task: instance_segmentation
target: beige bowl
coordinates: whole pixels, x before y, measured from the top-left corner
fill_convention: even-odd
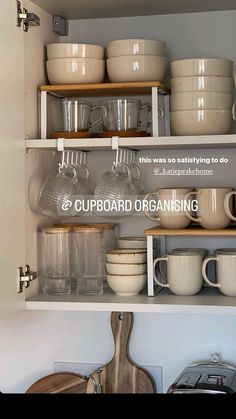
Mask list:
[[[182,92],[203,91],[213,92],[232,93],[233,91],[233,81],[232,77],[210,76],[190,76],[186,77],[175,77],[170,80],[171,88],[171,92],[174,93]]]
[[[161,56],[141,55],[129,55],[125,56],[114,57],[107,60],[107,65],[108,75],[111,82],[127,82],[150,81],[163,81],[165,75],[166,69],[166,58]]]
[[[171,112],[171,126],[173,135],[216,135],[227,134],[230,130],[232,118],[231,110],[186,110],[184,111]]]
[[[108,263],[107,261],[106,265],[106,269],[108,274],[117,275],[132,275],[145,274],[147,271],[147,265],[145,264],[124,264]]]
[[[47,70],[49,82],[52,84],[65,84],[94,83],[98,83],[103,82],[104,78],[105,70],[105,61],[100,59],[86,58],[64,58],[62,59],[55,59],[47,61]]]
[[[125,263],[135,264],[146,263],[147,257],[147,252],[141,249],[134,249],[130,250],[126,249],[118,249],[116,250],[110,251],[106,253],[106,261],[112,263],[124,264]]]
[[[212,110],[210,109],[221,110],[228,110],[232,108],[233,100],[233,96],[229,94],[225,93],[213,92],[184,92],[182,93],[177,93],[171,94],[170,99],[171,111],[175,112],[176,111],[188,110],[201,109]]]
[[[233,73],[233,61],[224,59],[202,58],[198,59],[189,59],[179,60],[171,62],[171,71],[172,77],[192,76],[196,75],[217,76],[232,77]]]
[[[101,46],[95,45],[84,44],[70,43],[55,43],[47,45],[47,54],[48,60],[60,58],[87,58],[104,59],[105,48]]]
[[[133,55],[148,55],[167,56],[167,46],[166,42],[161,41],[157,40],[133,39],[123,39],[121,40],[115,40],[108,43],[107,48],[108,59],[109,58],[120,56]]]
[[[147,241],[146,237],[120,237],[118,240],[118,245],[120,249],[146,249],[147,247]]]
[[[146,274],[142,275],[129,275],[125,276],[115,275],[111,275],[107,274],[107,280],[108,284],[113,291],[118,295],[123,296],[134,296],[139,294],[144,287],[146,283],[147,279],[147,275]]]

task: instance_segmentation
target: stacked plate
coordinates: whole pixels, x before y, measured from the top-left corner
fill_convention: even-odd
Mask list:
[[[111,82],[130,82],[153,81],[163,81],[166,70],[166,64],[167,44],[164,42],[156,40],[130,39],[125,39],[121,40],[116,40],[109,43],[107,47],[107,56],[108,54],[107,65],[108,75]]]
[[[172,76],[171,83],[171,96],[170,100],[171,108],[171,122],[172,134],[177,135],[206,135],[227,134],[230,130],[232,119],[231,109],[232,109],[233,98],[232,94],[233,90],[233,61],[222,59],[213,59],[188,59],[175,61],[171,63],[171,72]]]
[[[55,43],[47,45],[47,55],[48,59],[47,64],[47,71],[49,82],[52,84],[68,84],[91,83],[100,83],[104,81],[105,65],[104,54],[105,50],[102,46],[83,44]]]
[[[147,254],[146,249],[139,249],[117,249],[106,253],[106,262],[107,280],[108,284],[113,291],[118,295],[123,296],[131,296],[138,295],[144,287],[146,283],[147,277],[146,273],[147,269]]]

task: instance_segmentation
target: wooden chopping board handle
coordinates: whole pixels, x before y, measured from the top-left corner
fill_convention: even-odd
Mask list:
[[[133,313],[122,313],[112,312],[111,317],[111,327],[114,339],[115,346],[115,350],[113,358],[111,362],[101,368],[101,383],[103,386],[104,393],[151,393],[155,392],[155,384],[152,378],[148,372],[136,364],[131,358],[129,354],[129,346],[134,320]]]
[[[129,343],[133,327],[133,313],[126,312],[124,313],[112,312],[111,317],[111,327],[114,339],[115,345],[115,351],[114,355],[113,360],[117,357],[120,359],[125,359],[126,357],[130,360],[129,351]]]

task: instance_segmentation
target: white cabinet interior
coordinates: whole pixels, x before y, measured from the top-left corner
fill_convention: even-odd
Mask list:
[[[152,15],[163,14],[185,13],[211,11],[236,9],[234,0],[224,0],[224,3],[220,0],[214,0],[214,3],[210,0],[178,0],[178,4],[176,6],[176,0],[165,0],[164,2],[161,0],[146,0],[144,3],[143,0],[135,0],[135,7],[132,0],[120,0],[117,2],[113,2],[109,0],[100,0],[99,2],[95,0],[85,1],[87,0],[67,0],[65,3],[65,0],[34,0],[32,1],[52,14],[59,14],[69,19],[92,19],[102,17],[107,18],[111,17]]]
[[[25,202],[23,164],[25,160],[22,125],[23,84],[22,63],[23,55],[19,29],[14,28],[13,20],[15,0],[1,0],[4,4],[0,18],[1,54],[6,58],[0,70],[1,80],[9,80],[1,85],[1,145],[0,163],[1,217],[1,286],[0,290],[1,316],[15,310],[24,309],[24,295],[17,295],[15,291],[16,267],[29,261],[35,269],[36,253],[36,228],[39,223],[51,221],[38,219],[27,209],[26,225],[27,233],[27,258],[24,245],[25,223],[23,209],[15,205],[18,198],[21,203]],[[109,331],[109,315],[105,313],[72,313],[81,308],[76,302],[68,308],[72,312],[25,312],[1,322],[1,392],[24,392],[31,384],[42,376],[52,372],[51,366],[55,360],[79,360],[104,364],[112,357],[113,347]],[[142,364],[162,365],[164,373],[164,392],[185,366],[200,359],[206,359],[211,352],[221,352],[225,358],[235,363],[235,317],[220,314],[235,314],[235,301],[219,295],[211,307],[212,298],[203,300],[197,305],[190,305],[188,299],[178,303],[174,296],[158,308],[144,304],[145,314],[136,314],[132,348],[133,357]],[[104,45],[109,39],[134,36],[165,39],[169,42],[170,59],[206,55],[228,57],[235,60],[236,12],[226,12],[124,19],[113,19],[70,22],[70,36],[60,41],[100,42]],[[28,86],[25,97],[27,132],[31,138],[39,138],[37,116],[37,86],[44,83],[43,44],[57,40],[51,28],[51,17],[30,2],[24,0],[24,4],[41,17],[41,28],[35,28],[25,35],[25,68]],[[195,150],[194,155],[214,156],[222,155],[229,158],[229,163],[223,172],[217,167],[213,178],[189,179],[189,186],[202,185],[236,186],[235,168],[236,150],[213,150],[202,150],[203,138],[200,149]],[[31,150],[26,154],[27,182],[32,178],[33,172],[46,174],[53,166],[55,159],[49,151]],[[192,246],[204,246],[212,251],[217,247],[235,247],[235,239],[226,239],[198,238],[193,241],[185,237],[179,238],[174,237],[167,241],[168,248]],[[121,234],[137,234],[153,225],[146,218],[137,224],[136,218],[122,220]],[[151,176],[153,168],[143,164],[142,169],[146,189],[151,191],[155,188],[172,184],[172,178],[157,179]],[[95,166],[99,156],[100,167],[96,167],[95,174],[109,166],[112,154],[91,152],[89,166]],[[64,302],[60,305],[51,301],[46,305],[34,296],[35,302],[25,304],[32,309],[66,310]],[[184,2],[195,5],[204,4],[207,8],[211,4],[234,8],[235,1],[198,1]],[[168,150],[168,156],[193,155],[184,145],[176,152],[173,138]],[[98,310],[97,304],[86,302],[87,310]],[[102,310],[112,310],[114,305],[104,303]],[[154,153],[161,157],[167,154],[164,148]],[[221,144],[221,138],[206,138],[208,142],[216,140]],[[33,295],[37,290],[35,285],[28,291]],[[12,167],[13,180],[6,176]],[[184,185],[186,179],[180,178],[177,184]],[[47,8],[53,1],[43,0]],[[152,155],[150,151],[143,150],[143,155]],[[69,1],[61,0],[62,4],[68,7]],[[8,137],[14,130],[15,140]],[[140,311],[140,305],[136,305],[131,308]],[[192,138],[192,146],[200,139]],[[146,314],[155,310],[159,315]],[[71,12],[72,18],[80,17]],[[180,2],[172,1],[173,7]],[[56,13],[60,10],[55,8],[52,12]],[[177,347],[178,355],[172,349]],[[232,137],[227,135],[226,142]],[[13,50],[14,54],[9,54],[9,50]],[[14,195],[9,196],[9,189]],[[7,204],[3,205],[5,197]]]
[[[235,58],[234,41],[236,37],[236,31],[234,23],[236,16],[236,11],[230,12],[225,11],[199,14],[183,15],[173,15],[107,19],[71,21],[69,37],[61,38],[61,42],[94,42],[105,45],[110,39],[136,36],[150,38],[157,38],[167,40],[169,47],[169,59],[204,55]],[[37,196],[37,189],[47,173],[57,166],[57,157],[50,152],[56,149],[56,140],[35,140],[31,138],[39,138],[37,112],[37,87],[45,82],[44,60],[45,56],[45,45],[58,39],[52,31],[51,17],[29,1],[25,1],[25,5],[39,15],[41,19],[41,27],[32,29],[29,33],[24,35],[25,41],[25,89],[26,123],[25,132],[31,139],[26,141],[26,146],[29,150],[26,156],[27,176],[27,189]],[[219,186],[235,186],[236,180],[233,169],[236,152],[231,150],[235,145],[235,135],[202,138],[190,137],[178,139],[174,137],[160,138],[160,145],[156,147],[155,138],[149,149],[158,149],[158,157],[177,155],[181,156],[202,155],[228,156],[229,164],[225,170],[223,179],[220,166],[215,168],[214,178],[195,178],[188,179],[189,186],[209,186],[213,184]],[[29,208],[27,198],[26,221],[27,238],[26,243],[26,262],[31,264],[32,268],[36,268],[37,254],[37,227],[43,223],[50,223],[54,221],[35,216]],[[64,310],[66,305],[59,301],[57,305],[45,298],[37,298],[37,282],[27,291],[27,299],[32,298],[25,306],[29,309],[51,309]],[[98,177],[105,168],[109,169],[114,158],[112,152],[100,153],[96,151],[91,151],[89,157],[89,165],[93,168],[94,178]],[[217,310],[218,305],[223,305],[221,312],[227,313],[227,306],[233,307],[233,303],[229,299],[213,295],[207,300],[196,298],[192,311],[209,311],[208,304],[214,306],[210,310]],[[162,186],[172,186],[173,182],[171,177],[156,178],[153,174],[153,167],[145,164],[141,167],[146,190],[150,191]],[[150,222],[144,218],[137,223],[136,217],[121,220],[121,233],[141,235],[145,228],[151,227]],[[139,302],[133,307],[134,311],[147,311],[174,310],[181,311],[182,304],[174,303],[172,296],[168,302],[165,295],[162,308],[155,307],[154,299],[147,303],[152,308],[146,309],[142,295]],[[99,311],[119,310],[124,304],[119,306],[114,296],[108,293],[101,300]],[[87,148],[91,144],[91,150],[97,150],[93,141],[88,140],[81,145],[81,140],[66,140],[69,147]],[[232,243],[233,239],[229,240],[225,239],[209,239],[208,246],[211,250]],[[80,299],[73,296],[72,299],[75,303],[72,310],[91,310],[91,300],[87,299],[85,306],[77,304]],[[110,139],[101,139],[98,145],[99,149],[110,149]],[[180,238],[177,245],[197,245],[191,238]],[[140,156],[154,155],[152,151],[146,150],[145,140],[142,140]],[[176,187],[186,184],[186,178],[173,179]],[[225,32],[223,38],[219,26],[219,22],[224,23]],[[197,241],[198,245],[206,246],[206,237],[202,242],[200,237]],[[47,150],[31,150],[42,145]],[[131,302],[127,301],[126,310],[131,310]],[[90,222],[91,218],[78,219],[83,222]],[[125,146],[128,140],[122,139],[120,145]],[[34,62],[35,71],[32,71],[32,62]],[[187,300],[183,312],[189,305]],[[206,148],[213,148],[210,152]],[[197,149],[194,153],[191,148]],[[93,309],[97,307],[95,302]]]

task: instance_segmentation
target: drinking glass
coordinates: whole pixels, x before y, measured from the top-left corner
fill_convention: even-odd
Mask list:
[[[39,195],[37,208],[39,213],[43,215],[51,217],[60,216],[71,216],[73,209],[73,197],[75,192],[74,181],[76,174],[73,168],[72,170],[73,174],[70,178],[67,171],[66,175],[60,168],[59,173],[55,172],[50,173],[46,179],[42,187]]]
[[[94,197],[99,203],[99,201],[103,203],[104,207],[102,211],[98,211],[98,207],[95,212],[99,215],[106,216],[124,216],[129,215],[133,212],[133,208],[134,200],[136,197],[136,192],[134,186],[131,181],[131,176],[129,167],[123,163],[119,163],[113,166],[112,171],[108,171],[103,174],[99,181],[94,193]],[[130,208],[124,213],[123,206],[124,208],[127,200],[131,201],[131,205],[128,204]]]
[[[70,234],[71,228],[64,226],[56,226],[52,227],[42,227],[39,234],[40,239],[39,254],[40,285],[41,291],[45,294],[53,294],[58,295],[69,294],[71,290],[70,263]]]
[[[92,111],[96,109],[90,102],[86,101],[82,101],[77,98],[69,98],[58,101],[52,102],[51,107],[52,119],[54,130],[58,131],[73,132],[88,131],[91,125],[90,120]]]
[[[74,226],[72,232],[72,263],[73,275],[76,281],[76,291],[78,294],[89,295],[101,295],[103,292],[103,276],[104,254],[105,250],[104,248],[103,229],[96,226],[87,225],[81,226]]]
[[[116,249],[118,245],[118,224],[116,223],[98,223],[100,224],[95,223],[97,224],[92,224],[92,226],[97,226],[98,228],[102,228],[103,232],[104,246],[105,250],[103,254],[104,256],[102,268],[103,282],[103,287],[107,287],[108,285],[106,277],[106,266],[105,268],[106,259],[105,255],[108,251]]]
[[[137,100],[125,99],[116,99],[114,100],[102,101],[101,104],[103,131],[121,131],[138,130],[143,123],[147,121],[151,117],[145,118],[145,121],[140,122],[140,114],[141,110],[147,109],[151,109],[151,105],[147,104],[143,105],[142,106],[141,101]]]

